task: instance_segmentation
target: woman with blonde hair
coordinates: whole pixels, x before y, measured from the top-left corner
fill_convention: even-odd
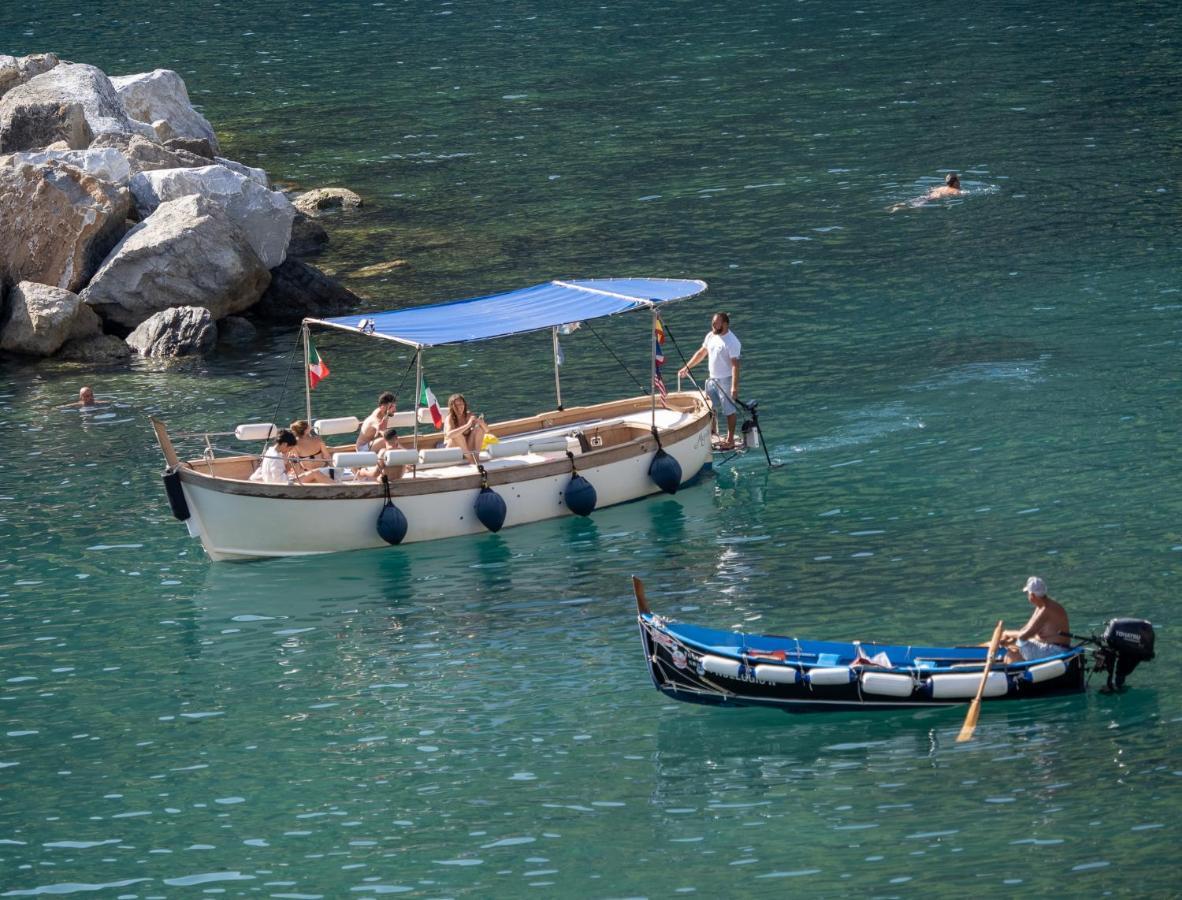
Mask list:
[[[458,393],[450,396],[447,403],[448,411],[444,418],[444,426],[445,446],[463,449],[473,464],[477,464],[477,455],[482,448],[487,429],[483,416],[472,414],[463,395]]]
[[[331,456],[327,447],[321,438],[311,428],[307,420],[296,420],[289,425],[289,430],[296,436],[295,455],[302,470],[308,471],[320,469],[323,464],[331,461]]]

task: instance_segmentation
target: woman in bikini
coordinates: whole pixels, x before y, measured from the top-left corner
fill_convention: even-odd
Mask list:
[[[473,415],[469,409],[466,400],[462,394],[453,394],[448,400],[448,411],[445,417],[444,425],[445,445],[449,447],[456,447],[464,450],[472,463],[477,464],[477,454],[481,451],[487,430],[483,416]]]

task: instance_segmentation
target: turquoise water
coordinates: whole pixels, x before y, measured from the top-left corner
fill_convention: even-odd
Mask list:
[[[666,322],[688,356],[716,307],[728,309],[745,348],[744,394],[758,399],[776,470],[749,454],[679,494],[486,537],[316,559],[213,566],[167,512],[148,414],[181,431],[298,414],[302,398],[281,394],[294,334],[280,329],[204,360],[103,371],[4,361],[0,403],[0,896],[375,896],[911,896],[936,890],[1171,896],[1179,891],[1181,667],[1170,643],[1182,557],[1178,345],[1182,322],[1178,181],[1179,12],[1174,4],[819,4],[246,3],[162,9],[110,2],[98,13],[46,2],[0,5],[0,49],[18,54],[49,49],[114,73],[176,67],[222,136],[224,151],[294,187],[351,186],[367,205],[330,223],[334,244],[320,262],[381,308],[481,293],[556,277],[650,274],[707,279],[711,293],[670,312]],[[652,690],[640,656],[627,577],[641,574],[657,610],[706,625],[834,637],[985,641],[997,619],[1024,621],[1023,578],[1041,573],[1083,632],[1120,613],[1154,620],[1160,657],[1134,673],[1129,693],[986,707],[974,743],[955,745],[960,711],[802,717],[677,705]],[[543,336],[428,355],[435,391],[462,390],[492,418],[548,405],[552,383]],[[324,412],[364,412],[380,389],[397,386],[407,359],[330,334],[317,343],[334,370],[315,397]],[[569,404],[636,390],[592,334],[570,338],[563,393]],[[638,318],[595,327],[638,372],[648,345]],[[963,173],[964,199],[890,212],[953,169]],[[86,382],[116,402],[95,414],[56,410]],[[375,278],[353,273],[396,258],[410,264]]]

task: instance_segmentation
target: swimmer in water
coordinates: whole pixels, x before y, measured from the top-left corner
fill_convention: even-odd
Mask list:
[[[91,387],[89,386],[83,386],[79,392],[79,398],[77,402],[64,405],[58,408],[91,408],[106,404],[110,401],[104,400],[97,400]]]
[[[961,186],[958,174],[950,171],[945,177],[943,185],[932,189],[926,194],[911,200],[894,204],[888,208],[888,212],[894,212],[908,207],[917,208],[925,205],[928,201],[958,197],[965,193]]]
[[[927,194],[925,199],[932,200],[958,196],[963,193],[960,183],[959,177],[957,173],[953,172],[945,175],[944,185],[933,189]]]

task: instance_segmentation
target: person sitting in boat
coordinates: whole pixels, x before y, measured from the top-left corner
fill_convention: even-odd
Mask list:
[[[445,446],[461,448],[465,450],[472,464],[477,464],[477,454],[482,450],[487,428],[482,415],[474,415],[470,410],[464,395],[456,393],[448,398],[448,411],[444,419]]]
[[[374,411],[365,419],[360,427],[356,448],[357,452],[366,452],[371,450],[371,443],[389,428],[387,420],[396,410],[396,399],[394,394],[390,392],[383,392],[378,399],[378,404]]]
[[[304,471],[295,457],[297,442],[295,434],[290,429],[280,429],[274,443],[264,450],[259,468],[251,475],[251,481],[273,484],[310,483],[331,483],[331,479],[325,474],[317,470]]]
[[[388,428],[382,436],[374,440],[371,445],[371,451],[379,455],[377,465],[357,469],[355,473],[355,480],[364,481],[377,481],[384,475],[391,481],[401,479],[405,473],[405,465],[388,466],[384,464],[382,457],[385,450],[402,448],[396,428]]]
[[[1070,647],[1067,634],[1070,630],[1067,612],[1060,604],[1048,596],[1046,584],[1040,576],[1030,576],[1023,588],[1035,610],[1026,624],[1020,630],[1004,630],[1000,643],[1007,648],[1006,662],[1016,662],[1044,658],[1062,653]]]
[[[332,459],[330,453],[324,442],[311,428],[307,420],[296,420],[289,425],[289,430],[296,436],[297,442],[295,450],[295,454],[302,468],[307,471],[319,469]]]

